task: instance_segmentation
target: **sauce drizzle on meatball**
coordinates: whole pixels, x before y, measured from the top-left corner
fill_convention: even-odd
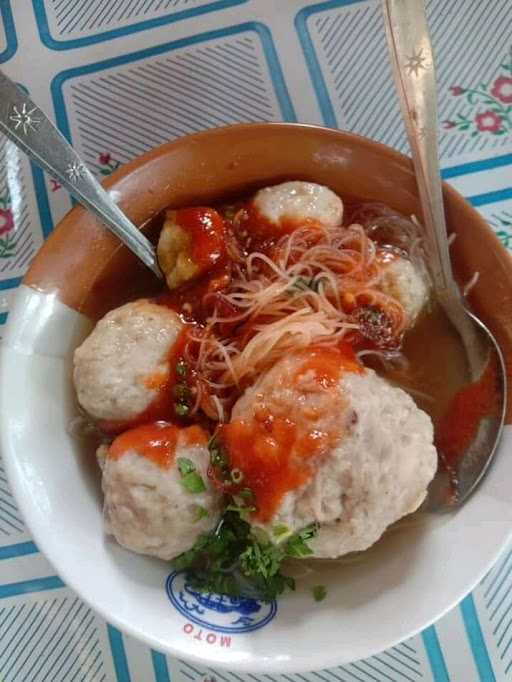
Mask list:
[[[281,503],[286,493],[299,487],[308,481],[314,473],[318,459],[343,437],[345,401],[336,388],[343,372],[361,373],[363,369],[356,359],[353,351],[348,344],[343,344],[338,348],[315,348],[299,353],[297,361],[300,365],[287,377],[289,393],[295,400],[294,411],[290,413],[290,403],[282,401],[282,385],[266,386],[257,394],[251,415],[243,418],[233,418],[229,424],[221,426],[218,436],[226,451],[232,468],[241,472],[242,476],[239,487],[247,487],[253,492],[256,509],[254,517],[263,523],[269,521]],[[336,414],[336,419],[325,419],[329,413]],[[233,486],[228,485],[229,492],[234,493]]]

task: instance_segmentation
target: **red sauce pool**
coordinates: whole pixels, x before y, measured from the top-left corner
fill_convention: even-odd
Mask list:
[[[498,369],[495,361],[489,363],[480,380],[468,385],[456,393],[444,416],[439,420],[436,430],[436,444],[444,465],[449,470],[454,469],[459,459],[470,445],[477,433],[480,422],[484,417],[496,415],[498,410],[497,391]]]

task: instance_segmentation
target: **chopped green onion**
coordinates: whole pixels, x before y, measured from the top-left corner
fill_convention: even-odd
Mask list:
[[[226,506],[226,511],[231,511],[237,513],[244,521],[248,520],[250,514],[256,511],[256,507],[252,506],[244,507],[246,506],[239,506],[235,504],[230,504]]]
[[[198,522],[204,518],[209,516],[209,514],[208,510],[204,507],[200,505],[196,505],[196,511],[195,522]]]
[[[320,602],[324,600],[327,595],[327,590],[325,586],[321,585],[317,585],[312,588],[312,590],[313,596],[316,602]]]
[[[184,358],[181,358],[177,361],[175,369],[177,375],[181,377],[183,377],[187,375],[188,369],[187,363],[182,359]]]
[[[175,406],[175,411],[178,416],[185,416],[189,413],[190,409],[191,408],[187,405],[183,403],[176,403]]]
[[[194,463],[190,459],[181,457],[177,459],[178,466],[181,476],[181,482],[183,486],[188,492],[196,494],[206,491],[206,486],[201,476],[196,470]]]
[[[286,542],[286,554],[288,557],[301,558],[312,555],[314,553],[307,544],[307,540],[312,539],[318,533],[318,526],[315,524],[311,524],[294,535]]]
[[[182,457],[178,457],[177,462],[180,474],[183,476],[196,470],[194,463],[188,458]]]
[[[238,496],[244,499],[253,499],[254,495],[253,491],[249,488],[243,488],[243,489],[237,492],[237,496]]]
[[[272,527],[272,533],[273,537],[277,540],[283,540],[287,537],[292,536],[292,531],[287,525],[283,524],[277,524]]]
[[[206,486],[201,476],[196,472],[192,472],[182,477],[182,484],[185,489],[190,493],[197,494],[206,491]]]

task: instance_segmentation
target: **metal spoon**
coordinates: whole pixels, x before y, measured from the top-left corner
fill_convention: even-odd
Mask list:
[[[382,0],[389,49],[403,117],[410,144],[424,220],[428,264],[436,297],[459,334],[466,350],[472,382],[478,380],[491,362],[496,363],[498,377],[499,407],[495,415],[482,417],[475,437],[458,462],[454,495],[449,494],[449,486],[453,484],[440,471],[429,491],[426,507],[430,510],[443,511],[461,505],[476,488],[490,465],[502,432],[506,406],[506,373],[503,355],[493,335],[479,319],[466,309],[452,272],[444,211],[437,142],[438,121],[437,114],[437,95],[434,58],[423,0]]]
[[[160,278],[162,277],[153,245],[125,215],[114,202],[110,196],[96,180],[77,153],[41,110],[32,101],[23,90],[0,71],[0,130],[36,163],[58,180],[79,202],[92,212],[148,267]]]

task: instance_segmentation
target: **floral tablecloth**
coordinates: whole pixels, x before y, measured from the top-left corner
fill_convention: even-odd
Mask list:
[[[315,4],[299,0],[0,0],[0,68],[28,90],[35,101],[50,114],[100,178],[148,148],[192,131],[238,121],[282,120],[321,123],[358,132],[407,152],[407,147],[391,76],[378,0],[329,0]],[[31,539],[9,489],[0,458],[0,679],[4,682],[123,682],[252,681],[307,682],[463,682],[512,680],[512,551],[505,553],[487,577],[461,604],[425,632],[375,657],[340,668],[298,675],[260,677],[208,670],[165,656],[126,636],[97,616],[61,581]],[[506,246],[512,250],[512,0],[431,0],[427,3],[438,62],[442,174],[483,214]],[[67,193],[0,136],[0,325],[6,322],[11,297],[37,248],[71,205]]]

